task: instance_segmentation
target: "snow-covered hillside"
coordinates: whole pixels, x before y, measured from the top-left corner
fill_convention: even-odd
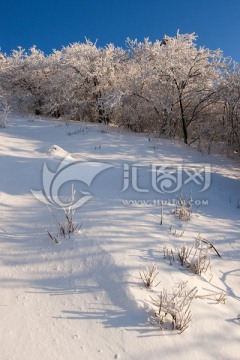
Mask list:
[[[9,120],[7,128],[0,131],[0,275],[0,360],[41,360],[150,359],[154,360],[219,359],[228,360],[239,359],[240,324],[238,319],[240,308],[240,178],[238,164],[226,158],[203,154],[178,142],[125,133],[116,128],[95,125],[24,119],[16,117]],[[150,322],[156,311],[151,299],[157,299],[164,288],[170,293],[185,281],[189,290],[196,287],[198,291],[190,306],[192,319],[187,329],[180,335],[178,330],[171,330],[167,322],[154,327]],[[47,191],[55,185],[55,194],[60,202],[68,203],[73,183],[76,191],[76,200],[87,195],[86,202],[76,209],[73,221],[82,223],[79,231],[66,238],[58,236],[58,222],[64,224],[65,218],[63,209],[51,205],[55,197],[41,195],[43,188]],[[201,276],[179,263],[177,252],[185,245],[195,251],[196,238],[205,246],[201,239],[213,245],[206,254],[205,268]],[[192,197],[192,208],[185,208],[192,218],[185,221],[177,216],[175,204],[181,193],[188,203]],[[165,177],[164,189],[159,186],[164,166],[178,171],[174,175],[184,175],[183,183],[176,192],[171,190],[175,180],[173,172]],[[146,288],[140,277],[147,268],[155,265],[157,275],[152,288]],[[46,231],[57,237],[58,244],[51,240]],[[75,175],[68,171],[73,164],[77,165]],[[33,196],[34,190],[42,202]],[[98,175],[94,175],[97,166],[100,170]],[[49,185],[49,175],[53,179]]]

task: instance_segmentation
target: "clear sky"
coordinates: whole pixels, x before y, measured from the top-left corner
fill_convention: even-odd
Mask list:
[[[111,42],[119,46],[123,46],[127,37],[141,41],[148,36],[152,41],[162,38],[164,34],[174,36],[179,28],[181,34],[194,32],[199,36],[198,43],[212,49],[221,48],[226,56],[230,56],[240,63],[240,0],[112,0],[60,0],[56,1],[46,0],[0,0],[0,43],[1,51],[8,53],[19,45],[27,49],[33,44],[48,54],[54,48],[59,49],[64,45],[78,41],[83,42],[85,37],[93,41],[98,40],[98,45],[103,46]]]

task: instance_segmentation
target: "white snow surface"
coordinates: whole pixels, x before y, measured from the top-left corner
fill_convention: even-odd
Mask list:
[[[240,359],[240,326],[238,318],[240,310],[240,210],[237,205],[240,194],[239,163],[221,156],[203,154],[179,142],[159,139],[148,140],[147,135],[134,135],[112,127],[41,120],[30,121],[19,116],[9,120],[7,128],[0,130],[0,290],[0,360],[93,360],[97,359],[156,360],[220,359],[227,360]],[[193,213],[190,221],[181,221],[173,213],[174,205],[163,205],[163,224],[160,226],[160,206],[153,201],[162,197],[152,189],[147,194],[130,190],[123,192],[123,163],[187,165],[211,164],[211,185],[207,191],[200,193],[189,185],[181,191],[188,193],[192,191],[192,198],[209,200],[206,206],[193,206]],[[41,190],[43,165],[45,161],[54,173],[65,155],[82,162],[104,162],[114,166],[99,174],[93,181],[90,188],[93,198],[76,210],[74,220],[82,224],[81,229],[69,239],[60,238],[58,244],[54,243],[47,234],[47,230],[54,233],[58,226],[56,218],[64,221],[63,209],[44,205],[32,195],[31,189]],[[171,292],[172,287],[186,280],[190,289],[197,285],[199,295],[225,292],[227,296],[226,303],[215,304],[213,300],[196,298],[191,305],[192,319],[189,327],[180,336],[177,331],[160,329],[150,324],[148,318],[153,308],[150,296],[155,298],[164,287]],[[177,260],[171,266],[163,254],[164,245],[170,249],[184,244],[191,245],[198,234],[214,244],[221,257],[211,250],[211,268],[201,276],[182,269]],[[159,273],[156,282],[161,282],[151,289],[146,289],[138,274],[151,264],[156,264]],[[148,171],[144,168],[139,173],[140,188],[150,184]],[[71,184],[67,184],[62,190],[63,198],[71,193]],[[175,199],[177,194],[166,194],[163,199]],[[139,200],[137,204],[122,202],[130,199]],[[77,193],[79,184],[73,181]],[[149,204],[143,204],[141,200],[149,200]]]

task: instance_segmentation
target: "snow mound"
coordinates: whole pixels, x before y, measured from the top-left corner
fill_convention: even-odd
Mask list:
[[[59,146],[57,145],[53,145],[48,148],[48,154],[54,156],[60,157],[63,158],[70,155],[71,157],[71,154]]]

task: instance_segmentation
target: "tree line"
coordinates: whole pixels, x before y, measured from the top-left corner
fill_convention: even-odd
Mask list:
[[[19,47],[9,55],[0,53],[0,99],[2,104],[6,104],[16,111],[39,115],[48,115],[58,118],[68,118],[79,121],[112,123],[137,132],[153,133],[157,136],[169,138],[181,138],[187,144],[220,144],[231,151],[240,151],[240,77],[239,64],[228,58],[224,57],[221,50],[213,50],[197,46],[197,36],[193,34],[178,34],[174,37],[165,36],[162,40],[151,41],[147,38],[143,42],[127,39],[125,48],[110,44],[103,48],[88,40],[84,43],[74,43],[46,55],[34,46],[27,51]]]

